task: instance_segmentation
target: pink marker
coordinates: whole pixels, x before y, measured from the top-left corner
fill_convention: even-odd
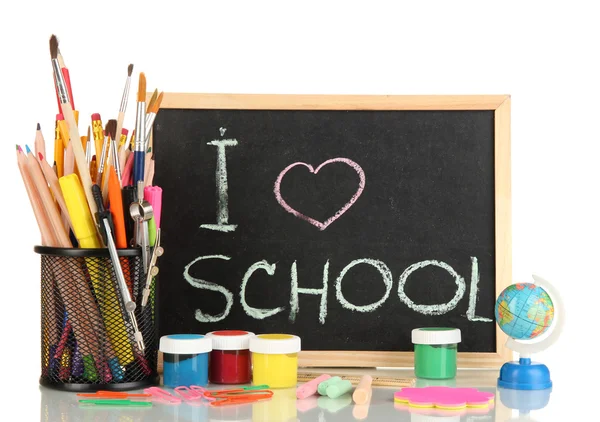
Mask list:
[[[328,374],[324,374],[312,380],[305,383],[298,388],[296,394],[298,399],[303,399],[313,395],[317,392],[318,386],[321,382],[325,381],[332,377]]]

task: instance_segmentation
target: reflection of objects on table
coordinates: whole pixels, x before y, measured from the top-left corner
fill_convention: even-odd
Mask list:
[[[274,394],[270,400],[256,402],[252,404],[252,422],[264,422],[279,421],[283,422],[296,421],[297,412],[296,405],[296,387],[292,388],[272,390]]]
[[[208,421],[211,422],[250,422],[252,421],[253,409],[252,404],[240,404],[242,405],[222,406],[208,406]]]
[[[530,418],[530,412],[544,408],[549,403],[551,391],[553,389],[537,390],[521,390],[498,388],[500,400],[505,407],[519,411],[519,416],[509,420],[514,422],[519,421],[527,421],[534,422],[534,420]]]
[[[435,386],[452,387],[456,387],[456,378],[448,379],[429,379],[417,378],[415,383],[415,387],[421,387],[419,388]]]
[[[466,408],[489,408],[494,399],[494,393],[480,391],[474,388],[429,387],[421,388],[412,388],[404,388],[394,394],[394,401],[407,404],[411,407],[428,408],[433,408],[449,410],[454,410]]]
[[[304,413],[309,411],[317,407],[318,405],[318,398],[321,396],[313,395],[303,399],[298,399],[296,402],[296,407],[298,411]]]
[[[534,283],[518,283],[507,287],[498,297],[495,310],[496,321],[501,330],[509,336],[506,347],[520,354],[519,361],[507,362],[501,368],[498,380],[498,387],[522,390],[543,390],[552,387],[549,369],[544,364],[531,361],[531,355],[543,351],[552,345],[559,337],[565,322],[565,311],[560,295],[549,282],[533,274]],[[555,318],[555,310],[558,310],[558,318]],[[544,338],[544,334],[552,326],[549,332]]]
[[[159,409],[165,417],[159,420],[178,422],[205,422],[209,420],[208,415],[209,407],[206,405],[199,405],[195,403],[182,402],[181,404],[173,404],[159,403],[154,405],[154,409]]]
[[[352,413],[353,417],[357,420],[363,420],[367,418],[368,416],[369,409],[370,405],[370,399],[369,401],[363,404],[356,404],[353,406]]]
[[[75,394],[67,393],[44,387],[40,387],[41,396],[40,419],[41,422],[83,422],[116,421],[141,422],[146,420],[157,411],[158,405],[151,408],[132,408],[120,406],[111,406],[108,408],[103,406],[93,407],[78,406],[78,398]],[[199,422],[203,422],[207,419],[198,419],[197,417],[189,421]],[[186,421],[186,419],[174,419],[170,417],[167,421]]]
[[[352,398],[350,394],[345,394],[341,396],[336,398],[330,398],[327,396],[322,396],[318,398],[318,407],[330,413],[336,413],[347,406],[352,405]]]

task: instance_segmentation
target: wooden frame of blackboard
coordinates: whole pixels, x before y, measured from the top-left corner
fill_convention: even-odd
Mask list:
[[[411,111],[436,110],[494,110],[494,117],[495,237],[496,267],[495,290],[497,295],[512,282],[511,215],[510,119],[510,95],[304,95],[256,94],[208,94],[186,93],[164,93],[161,108],[172,109],[229,109],[252,110],[388,110]],[[302,367],[413,367],[413,352],[376,351],[301,351],[298,364]],[[463,368],[498,368],[505,362],[512,359],[512,352],[505,347],[506,335],[496,326],[496,352],[490,353],[458,352],[458,367]],[[148,100],[153,93],[148,93]]]

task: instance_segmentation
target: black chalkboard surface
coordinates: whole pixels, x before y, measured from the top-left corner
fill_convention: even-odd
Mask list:
[[[397,363],[412,352],[411,329],[429,326],[460,327],[463,336],[459,349],[468,358],[483,356],[490,362],[504,354],[494,319],[496,294],[510,283],[509,214],[505,198],[497,195],[510,187],[507,156],[508,140],[508,97],[449,97],[345,97],[320,97],[312,98],[289,96],[239,96],[235,105],[230,97],[166,95],[153,127],[153,148],[156,164],[154,184],[163,187],[162,242],[165,252],[160,262],[159,301],[159,333],[202,333],[219,329],[244,329],[259,333],[285,332],[300,335],[307,365],[332,355],[341,366],[360,365],[353,357],[348,359],[322,351],[345,351],[373,357],[377,363]]]

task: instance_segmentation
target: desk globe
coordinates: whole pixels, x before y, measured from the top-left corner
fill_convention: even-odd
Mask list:
[[[507,362],[502,366],[498,380],[498,387],[521,390],[540,390],[553,387],[549,370],[544,364],[531,361],[531,355],[543,351],[558,339],[565,319],[564,310],[561,299],[558,293],[550,283],[538,276],[533,275],[534,283],[518,283],[509,286],[501,292],[497,299],[495,310],[496,321],[500,329],[509,337],[505,346],[520,354],[518,362]],[[555,310],[558,310],[558,318],[555,318]]]

